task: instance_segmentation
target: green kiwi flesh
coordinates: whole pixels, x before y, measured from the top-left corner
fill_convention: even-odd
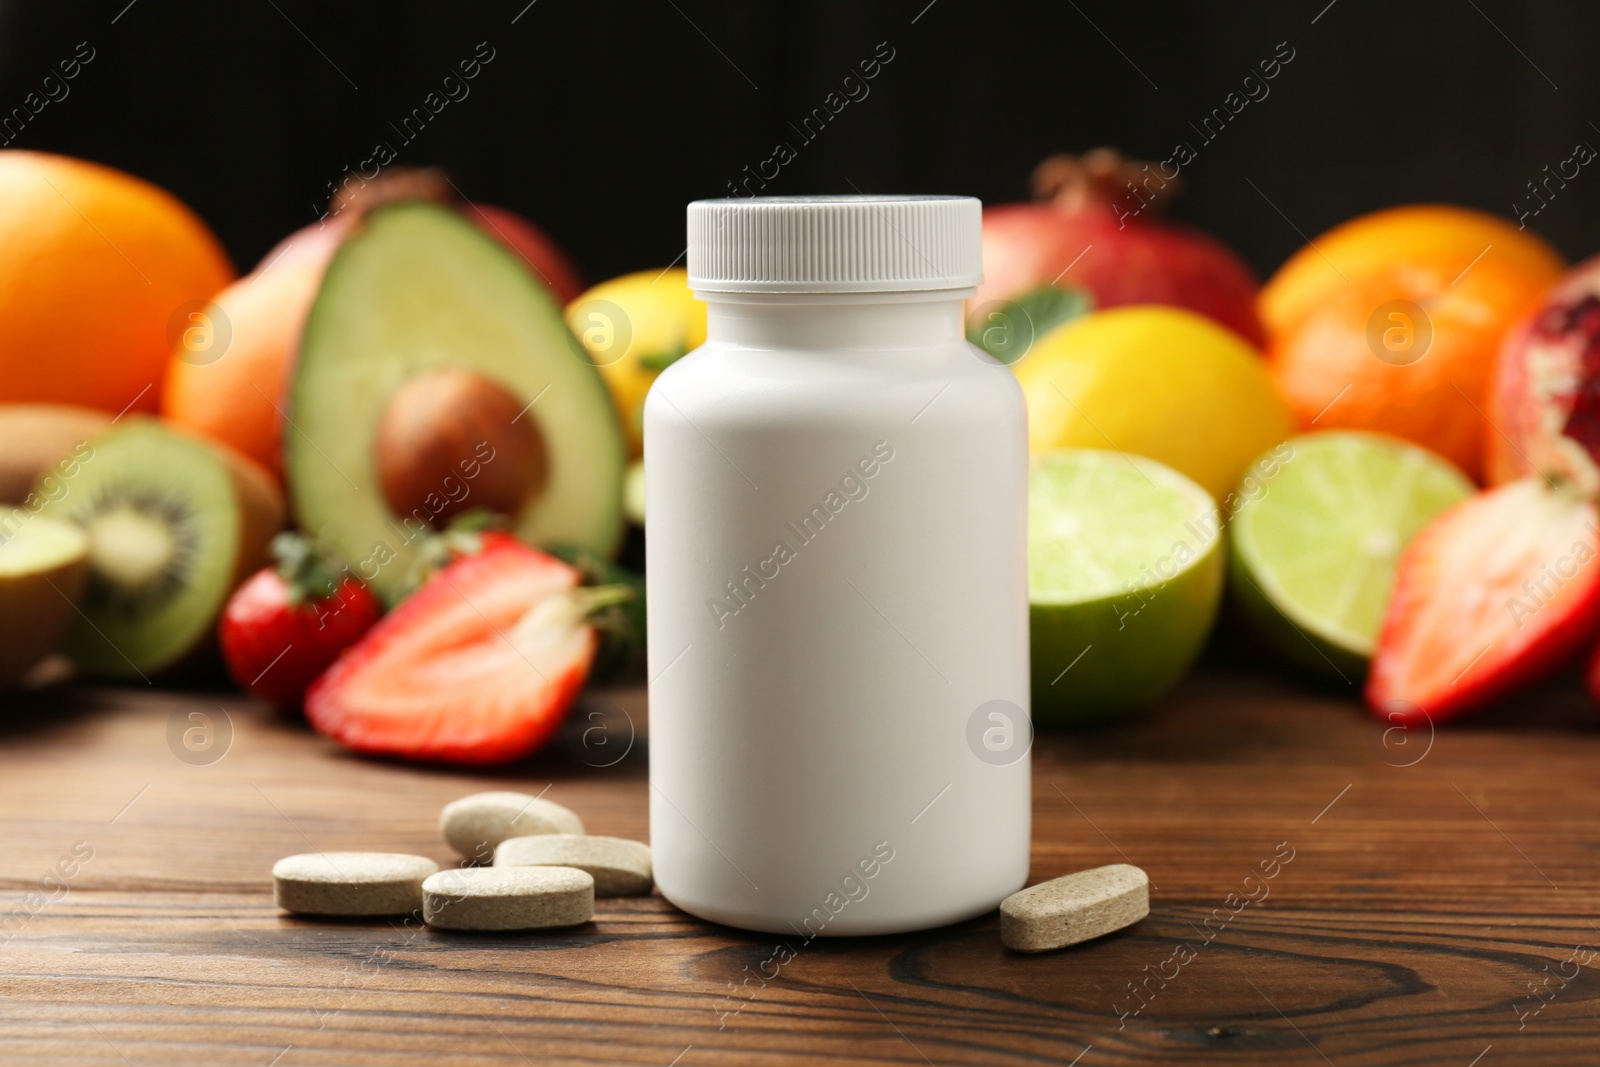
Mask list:
[[[240,549],[243,520],[238,495],[224,460],[206,445],[147,422],[135,422],[93,440],[91,453],[51,485],[40,484],[41,514],[73,522],[89,535],[89,573],[64,651],[84,669],[107,677],[147,677],[179,662],[208,636],[231,588]]]

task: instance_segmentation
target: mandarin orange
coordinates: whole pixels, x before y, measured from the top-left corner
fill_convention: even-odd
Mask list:
[[[1392,433],[1443,454],[1476,479],[1481,474],[1484,435],[1492,432],[1484,413],[1484,396],[1502,336],[1540,297],[1562,270],[1562,259],[1542,239],[1491,215],[1454,207],[1418,206],[1381,211],[1337,227],[1292,256],[1262,291],[1261,311],[1269,333],[1267,352],[1274,379],[1302,427],[1362,429]]]

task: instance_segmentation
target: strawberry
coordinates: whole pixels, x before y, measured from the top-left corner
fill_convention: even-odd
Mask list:
[[[1529,477],[1483,492],[1447,510],[1417,535],[1403,554],[1366,688],[1366,700],[1375,713],[1391,721],[1441,721],[1488,702],[1559,668],[1593,637],[1600,624],[1600,520],[1594,503]]]
[[[597,647],[597,633],[587,620],[590,612],[629,596],[629,590],[612,586],[581,588],[575,568],[509,537],[485,535],[478,553],[458,558],[439,569],[314,683],[306,698],[307,718],[321,732],[356,750],[423,760],[476,764],[505,763],[531,752],[556,730],[586,678]]]
[[[592,618],[601,637],[590,676],[596,681],[609,682],[633,676],[642,676],[645,667],[646,637],[645,583],[642,576],[584,548],[559,544],[545,546],[546,551],[579,570],[584,585],[625,585],[631,588],[633,596],[600,610]]]
[[[230,675],[241,686],[284,711],[299,709],[307,686],[345,650],[357,642],[382,616],[382,606],[368,587],[353,576],[340,578],[332,561],[308,541],[293,534],[280,534],[272,544],[279,563],[255,573],[232,594],[222,614],[219,630],[221,648]]]
[[[418,543],[417,557],[408,571],[402,588],[404,596],[415,592],[437,571],[456,559],[477,554],[489,547],[506,543],[521,543],[509,529],[509,520],[500,514],[479,508],[474,508],[455,516],[444,530],[427,532]]]

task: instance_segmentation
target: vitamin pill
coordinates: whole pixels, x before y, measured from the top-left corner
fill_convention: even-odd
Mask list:
[[[424,921],[440,929],[489,931],[502,930],[524,930],[571,926],[589,921],[594,916],[595,880],[583,870],[553,867],[473,867],[445,870],[431,876],[422,884]]]
[[[495,852],[494,866],[498,868],[533,866],[565,866],[588,872],[594,879],[596,896],[605,897],[641,895],[650,893],[653,883],[650,847],[640,842],[612,837],[565,834],[550,834],[512,838],[501,843]]]
[[[438,864],[422,856],[374,852],[330,852],[299,854],[283,858],[273,865],[274,895],[278,906],[294,913],[339,916],[388,916],[413,912],[423,905],[423,880],[438,871]]]
[[[583,822],[575,813],[557,803],[519,792],[498,791],[473,794],[450,803],[442,809],[439,822],[440,832],[449,845],[464,857],[487,863],[500,843],[508,838],[545,834],[584,834]]]
[[[1149,915],[1148,878],[1143,870],[1128,864],[1113,864],[1064,876],[1022,890],[1008,897],[1000,906],[1002,942],[1009,948],[1024,952],[1038,952],[1079,943],[1126,927]]]

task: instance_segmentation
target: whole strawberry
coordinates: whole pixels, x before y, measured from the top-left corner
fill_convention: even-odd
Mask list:
[[[279,534],[272,544],[278,563],[254,574],[235,591],[224,610],[220,625],[220,643],[229,673],[240,686],[285,711],[299,710],[307,687],[348,648],[357,642],[383,615],[382,606],[370,589],[356,578],[340,574],[335,564],[311,542],[294,533]]]

